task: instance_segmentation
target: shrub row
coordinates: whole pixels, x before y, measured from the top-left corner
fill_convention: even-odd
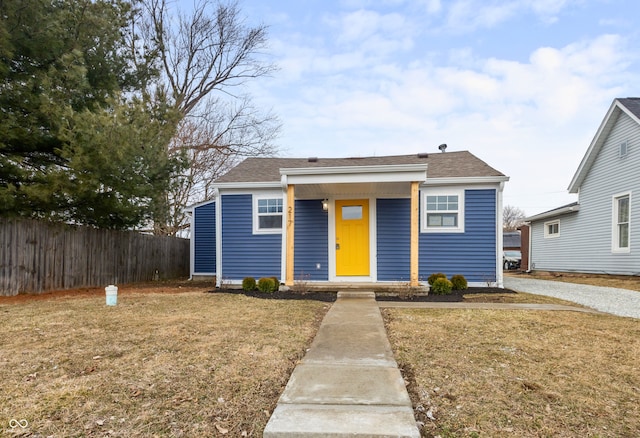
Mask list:
[[[265,277],[261,278],[256,282],[255,278],[251,277],[245,277],[242,282],[242,286],[243,290],[248,292],[258,290],[264,293],[272,293],[278,291],[280,284],[279,280],[275,277]]]
[[[429,276],[427,280],[430,286],[430,291],[435,294],[449,294],[453,290],[464,290],[468,288],[468,284],[466,278],[461,275],[453,275],[449,281],[444,273],[434,273]]]

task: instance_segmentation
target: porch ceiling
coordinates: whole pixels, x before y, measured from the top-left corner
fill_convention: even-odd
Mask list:
[[[364,182],[362,183],[331,183],[309,184],[299,184],[295,186],[295,197],[298,199],[318,199],[348,197],[410,197],[411,182]]]

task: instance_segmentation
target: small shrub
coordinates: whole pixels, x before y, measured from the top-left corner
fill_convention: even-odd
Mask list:
[[[435,280],[431,286],[430,292],[439,295],[443,295],[450,294],[452,290],[453,286],[451,281],[449,281],[446,277],[444,278],[440,277]]]
[[[452,284],[454,290],[465,290],[468,288],[468,284],[466,278],[462,275],[453,275],[450,280]]]
[[[278,287],[277,286],[273,278],[269,277],[259,278],[257,285],[258,290],[264,293],[272,293],[276,291]]]
[[[280,287],[280,282],[278,278],[276,277],[270,277],[273,279],[275,287],[274,291],[278,291]]]
[[[432,286],[435,281],[439,278],[447,278],[445,274],[443,273],[433,273],[428,277],[427,281],[430,286]]]
[[[255,278],[251,277],[245,277],[242,282],[242,286],[243,290],[248,292],[253,291],[255,290],[257,285],[256,282]]]

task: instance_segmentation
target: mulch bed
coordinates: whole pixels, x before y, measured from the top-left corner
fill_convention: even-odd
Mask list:
[[[463,291],[452,291],[452,293],[447,295],[438,295],[434,294],[424,295],[417,295],[405,298],[401,298],[397,294],[387,293],[376,293],[376,301],[428,302],[464,302],[464,295],[475,294],[516,294],[516,292],[509,289],[485,287],[471,287]],[[246,292],[240,289],[218,289],[214,290],[210,290],[209,293],[218,293],[241,294],[250,297],[265,299],[294,300],[313,300],[325,302],[334,302],[338,295],[334,292],[311,292],[303,293],[288,291],[279,291],[272,293],[265,293],[257,291]]]

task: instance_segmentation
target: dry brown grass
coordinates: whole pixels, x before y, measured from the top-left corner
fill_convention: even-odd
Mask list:
[[[483,303],[513,303],[530,304],[534,303],[539,304],[547,304],[568,305],[576,307],[585,307],[573,302],[552,297],[521,292],[516,293],[505,293],[475,294],[468,294],[464,295],[464,302],[472,303],[476,302]]]
[[[634,319],[568,312],[425,310],[390,309],[384,311],[390,340],[409,386],[417,418],[424,423],[421,436],[430,437],[636,437],[640,434],[640,321]]]
[[[61,437],[86,436],[140,437],[155,436],[261,436],[269,416],[295,365],[314,336],[327,307],[320,302],[263,300],[237,295],[192,292],[177,294],[119,294],[117,307],[106,307],[103,290],[100,295],[77,298],[55,298],[0,305],[0,383],[0,434]],[[10,427],[10,419],[28,420],[28,428]]]
[[[568,273],[538,271],[534,271],[526,274],[510,273],[506,275],[521,276],[527,276],[531,278],[566,282],[598,286],[611,287],[640,291],[640,276],[630,276],[598,274]]]

